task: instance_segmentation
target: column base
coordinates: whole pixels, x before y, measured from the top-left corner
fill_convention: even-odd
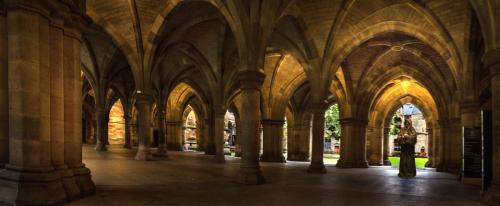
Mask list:
[[[60,166],[56,167],[56,172],[58,172],[61,178],[61,181],[66,192],[66,196],[68,200],[73,200],[79,198],[81,193],[79,188],[74,177],[73,171],[68,168],[67,166],[63,165],[64,166]]]
[[[184,149],[182,145],[174,145],[170,144],[172,145],[167,145],[167,150],[172,151],[184,151]]]
[[[155,153],[153,153],[153,156],[164,157],[168,156],[167,155],[167,149],[166,151],[165,147],[159,147]]]
[[[386,166],[391,166],[392,165],[389,159],[384,159],[383,161],[383,165]]]
[[[216,155],[216,151],[215,148],[210,148],[210,147],[205,150],[205,155]]]
[[[139,147],[139,148],[135,157],[135,160],[142,161],[147,161],[152,159],[152,155],[150,150],[149,148],[145,148]]]
[[[273,162],[282,163],[286,163],[286,160],[284,156],[282,155],[269,155],[263,154],[262,156],[261,154],[260,161],[263,162]]]
[[[101,142],[97,142],[95,148],[93,148],[97,151],[107,151],[107,149],[106,145]]]
[[[320,163],[311,162],[311,163],[308,168],[307,171],[309,173],[314,173],[323,174],[327,173],[327,171],[323,163],[322,162]]]
[[[309,161],[309,156],[305,154],[290,154],[289,152],[287,160],[292,161],[298,161],[309,162],[310,160]]]
[[[487,189],[489,190],[485,191],[481,194],[482,196],[483,202],[484,200],[485,205],[489,205],[493,206],[496,205],[500,205],[500,186],[498,185],[492,185]]]
[[[91,171],[87,168],[86,168],[84,164],[80,164],[82,165],[70,167],[70,169],[72,169],[74,176],[75,181],[80,191],[80,197],[85,197],[94,194],[96,190],[95,184],[93,182],[91,176]]]
[[[241,184],[250,185],[258,185],[263,184],[266,182],[264,177],[263,176],[262,172],[261,172],[259,167],[257,166],[256,168],[242,167],[239,172],[237,182]]]
[[[214,158],[215,163],[222,164],[224,164],[226,162],[225,159],[225,155],[223,154],[221,155],[215,155]]]
[[[426,168],[434,168],[434,165],[432,160],[428,160],[425,165]]]
[[[358,161],[354,160],[344,160],[341,158],[336,165],[336,167],[341,168],[369,168],[368,163],[365,159],[365,161],[359,160]]]
[[[127,143],[127,141],[123,146],[123,148],[130,149],[132,149],[132,146],[130,142]]]
[[[0,205],[58,205],[63,203],[66,199],[66,193],[60,178],[60,175],[51,168],[30,169],[12,168],[7,164],[7,169],[0,171]]]

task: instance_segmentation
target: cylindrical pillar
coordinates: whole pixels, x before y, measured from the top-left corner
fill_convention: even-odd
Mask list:
[[[100,97],[96,97],[95,113],[96,121],[96,136],[97,134],[96,141],[95,150],[98,151],[107,151],[106,142],[106,136],[107,130],[105,129],[109,126],[108,125],[106,121],[106,114],[105,109],[103,104],[99,103],[98,104],[97,98],[99,98]]]
[[[490,70],[491,78],[491,91],[492,125],[492,140],[493,144],[492,149],[493,153],[492,160],[492,176],[491,185],[488,189],[486,196],[485,194],[486,199],[496,203],[500,202],[500,49],[490,51],[485,54],[484,61],[484,65]]]
[[[60,175],[68,199],[74,199],[80,197],[80,190],[76,183],[73,172],[68,167],[65,162],[65,113],[65,106],[64,91],[66,75],[63,75],[67,72],[72,72],[72,70],[65,71],[63,67],[67,67],[72,63],[67,61],[74,61],[74,59],[64,58],[64,43],[65,43],[63,35],[63,21],[59,20],[53,19],[50,28],[50,94],[50,117],[51,153],[52,165]]]
[[[158,128],[159,144],[157,152],[154,154],[157,156],[166,156],[167,154],[166,142],[165,129],[166,125],[165,116],[165,112],[163,111],[159,111],[157,116],[158,122]]]
[[[34,2],[30,5],[15,1],[9,1],[7,10],[8,60],[9,122],[9,163],[5,165],[5,169],[0,171],[0,187],[2,191],[0,202],[7,205],[16,205],[20,204],[31,205],[50,205],[62,203],[66,198],[65,190],[60,180],[60,176],[51,165],[50,108],[50,88],[45,83],[50,82],[49,47],[50,32],[47,16],[49,12]]]
[[[214,130],[212,122],[210,118],[206,118],[208,119],[205,119],[205,132],[206,136],[205,147],[205,154],[208,155],[215,155],[216,153],[216,146],[215,146],[213,130]]]
[[[90,171],[82,162],[82,107],[82,89],[81,66],[80,52],[81,48],[81,34],[76,30],[71,30],[66,27],[64,34],[64,107],[64,126],[65,146],[64,144],[65,163],[73,172],[76,183],[79,188],[81,196],[86,196],[95,192],[95,186],[91,179]]]
[[[8,163],[9,159],[9,115],[9,109],[8,72],[8,63],[7,59],[8,55],[7,47],[8,49],[7,38],[7,20],[5,16],[0,11],[0,120],[3,124],[0,124],[0,169],[4,167],[4,165]]]
[[[428,160],[425,165],[425,167],[433,168],[434,166],[434,133],[432,127],[427,127],[428,143],[427,152]]]
[[[391,165],[390,161],[389,160],[390,146],[389,137],[390,131],[390,127],[384,127],[383,132],[383,165]]]
[[[166,129],[167,137],[166,142],[167,146],[167,150],[174,151],[183,151],[184,149],[183,141],[182,128],[182,123],[177,121],[166,121],[165,126],[166,124]]]
[[[376,127],[371,127],[373,128],[368,128],[368,133],[367,138],[371,139],[370,140],[370,144],[368,147],[370,148],[370,152],[368,160],[370,165],[378,166],[383,165],[383,142],[384,136],[383,129]]]
[[[224,125],[225,125],[224,121],[225,111],[223,110],[217,110],[215,111],[214,112],[214,138],[215,148],[216,150],[214,159],[216,163],[225,163],[224,150],[224,143],[225,145],[224,138]]]
[[[239,74],[241,89],[242,102],[240,114],[239,112],[241,125],[240,124],[241,134],[240,140],[242,151],[242,158],[240,168],[238,174],[238,182],[245,184],[263,184],[265,180],[260,169],[259,160],[259,149],[260,140],[259,142],[261,119],[260,102],[261,88],[265,75],[258,71],[248,70]]]
[[[367,121],[349,118],[345,118],[340,120],[341,128],[341,151],[340,158],[336,166],[340,168],[367,168],[368,164],[366,160],[366,129]]]
[[[281,120],[263,119],[262,121],[263,131],[263,153],[261,157],[261,161],[266,162],[286,162],[285,158],[283,155],[283,128],[285,121]]]
[[[137,120],[138,128],[138,133],[139,147],[135,159],[143,161],[152,159],[152,155],[150,149],[150,143],[152,134],[151,115],[151,106],[152,100],[151,96],[143,94],[136,94],[136,103],[138,111],[138,122]]]
[[[125,125],[125,142],[123,147],[129,149],[133,148],[132,147],[131,136],[131,124],[132,116],[130,114],[126,114],[124,115]]]
[[[326,107],[317,106],[319,107],[312,109],[313,115],[313,123],[312,150],[311,163],[308,168],[307,172],[312,173],[326,173],[326,169],[323,162],[324,144],[325,140],[324,136],[325,122],[325,113]]]

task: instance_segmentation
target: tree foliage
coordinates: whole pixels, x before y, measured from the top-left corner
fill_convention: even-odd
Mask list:
[[[340,138],[341,130],[340,132],[339,113],[339,109],[337,104],[334,104],[328,108],[325,113],[325,133],[326,139],[332,139],[339,140]]]

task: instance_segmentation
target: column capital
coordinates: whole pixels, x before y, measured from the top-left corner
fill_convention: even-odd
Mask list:
[[[263,125],[272,125],[283,126],[285,122],[285,120],[280,120],[266,119],[262,119],[261,121]]]
[[[368,124],[368,120],[364,120],[352,118],[341,118],[340,120],[340,124],[343,125],[366,125]]]
[[[496,50],[491,50],[484,54],[483,58],[483,62],[485,67],[491,71],[489,72],[493,75],[497,75],[500,74],[500,49],[494,49]]]
[[[465,101],[460,103],[460,108],[461,112],[470,113],[479,112],[481,107],[480,106],[479,102],[475,101]]]
[[[314,103],[310,105],[309,110],[310,112],[311,110],[311,113],[315,114],[319,114],[323,113],[324,114],[328,108],[328,105],[324,103]]]
[[[136,100],[136,104],[149,104],[153,102],[153,97],[150,95],[139,93],[135,95]]]
[[[242,89],[257,89],[261,88],[265,78],[265,74],[262,71],[258,70],[243,70],[245,71],[241,71],[237,74],[238,76],[238,80]]]

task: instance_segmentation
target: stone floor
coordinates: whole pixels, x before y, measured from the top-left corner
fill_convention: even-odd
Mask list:
[[[97,195],[72,202],[70,205],[216,205],[284,205],[288,206],[299,205],[404,205],[437,205],[441,206],[452,205],[465,205],[469,206],[480,205],[479,198],[479,186],[465,185],[457,181],[455,176],[449,174],[439,173],[429,170],[419,170],[416,179],[401,179],[397,177],[397,170],[389,167],[372,167],[368,169],[338,169],[333,166],[327,166],[328,174],[309,174],[305,172],[308,164],[301,162],[289,162],[285,164],[275,163],[262,163],[262,169],[268,183],[260,186],[250,186],[240,185],[235,182],[235,178],[239,163],[239,159],[229,158],[226,164],[218,164],[212,163],[212,157],[194,152],[170,152],[168,159],[158,159],[154,161],[141,162],[133,160],[134,151],[113,147],[107,152],[96,152],[89,146],[84,146],[84,161],[92,171],[94,181],[97,186]]]

